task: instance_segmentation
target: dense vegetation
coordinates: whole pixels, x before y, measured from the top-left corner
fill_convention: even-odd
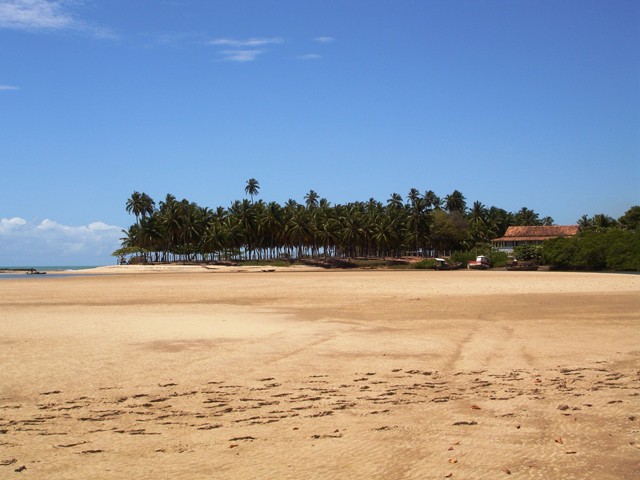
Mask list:
[[[218,207],[214,210],[184,199],[178,200],[170,194],[156,205],[155,201],[145,193],[134,192],[126,203],[126,210],[135,216],[136,222],[126,231],[122,246],[114,255],[135,255],[143,261],[163,262],[172,261],[207,261],[233,259],[263,259],[319,257],[330,258],[425,256],[447,255],[456,250],[467,251],[503,235],[509,225],[550,225],[554,221],[549,217],[542,218],[535,212],[525,207],[514,213],[495,207],[487,207],[477,200],[469,209],[464,195],[457,190],[441,199],[432,190],[422,194],[416,189],[411,189],[406,198],[394,192],[384,204],[372,198],[367,201],[333,205],[311,189],[305,196],[303,205],[290,198],[284,205],[256,200],[260,187],[255,178],[246,182],[245,193],[249,198],[232,202],[229,208]]]
[[[250,261],[315,258],[331,259],[350,258],[379,258],[411,256],[435,257],[452,255],[452,260],[463,262],[477,254],[488,255],[498,267],[507,263],[507,254],[491,250],[490,240],[502,236],[508,227],[514,225],[553,225],[553,220],[525,207],[514,213],[494,206],[487,207],[477,200],[468,208],[464,195],[456,190],[442,198],[430,190],[423,194],[413,187],[405,198],[394,192],[384,204],[372,198],[367,201],[333,205],[310,189],[301,204],[290,198],[284,205],[254,199],[259,195],[260,184],[253,178],[246,182],[245,193],[249,198],[233,201],[228,208],[218,207],[214,210],[184,199],[180,200],[169,194],[157,204],[148,194],[136,192],[126,201],[126,210],[135,216],[135,223],[126,229],[121,248],[113,254],[142,262],[186,262],[240,260]],[[520,259],[545,263],[556,268],[594,270],[640,270],[640,207],[633,207],[617,220],[602,214],[579,219],[581,233],[570,239],[558,238],[537,246],[518,247],[514,253]],[[423,261],[417,267],[428,268],[430,261]]]
[[[573,238],[558,238],[549,240],[543,244],[539,255],[543,263],[562,269],[589,270],[640,271],[640,206],[634,206],[617,220],[602,214],[589,218],[585,216],[580,220],[581,232]]]

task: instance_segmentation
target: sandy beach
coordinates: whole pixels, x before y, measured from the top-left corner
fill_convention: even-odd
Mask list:
[[[640,471],[640,275],[486,271],[327,271],[308,269],[150,268],[104,267],[88,275],[0,280],[0,478],[364,479],[484,479],[507,478],[546,479],[636,479]]]

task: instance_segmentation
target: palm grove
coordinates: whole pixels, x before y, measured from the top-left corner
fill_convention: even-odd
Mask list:
[[[290,199],[283,205],[273,201],[256,200],[260,190],[259,182],[252,178],[246,182],[245,193],[249,198],[233,201],[228,208],[218,207],[214,210],[169,194],[157,204],[147,193],[134,192],[126,203],[126,210],[135,216],[135,223],[126,230],[121,249],[113,253],[118,256],[132,255],[139,261],[149,262],[194,261],[216,261],[232,259],[267,260],[290,258],[399,257],[409,255],[432,256],[449,254],[457,250],[467,250],[487,245],[490,239],[502,236],[510,225],[551,225],[554,221],[549,217],[541,218],[536,212],[525,207],[514,213],[497,207],[487,207],[477,200],[469,208],[463,194],[456,190],[442,198],[430,190],[423,193],[413,187],[405,198],[395,192],[383,203],[372,198],[367,201],[333,205],[312,189],[304,197],[304,204]]]

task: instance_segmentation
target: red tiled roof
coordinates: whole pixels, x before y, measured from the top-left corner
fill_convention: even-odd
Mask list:
[[[570,225],[568,226],[512,226],[508,228],[503,237],[494,239],[491,241],[540,241],[558,237],[567,237],[576,235],[579,230],[579,225]]]

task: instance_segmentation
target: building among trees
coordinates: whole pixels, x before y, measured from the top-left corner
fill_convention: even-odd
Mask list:
[[[559,237],[572,237],[577,234],[580,228],[577,224],[567,226],[509,226],[502,237],[491,240],[492,246],[500,251],[511,253],[516,246],[540,244],[546,240]]]

